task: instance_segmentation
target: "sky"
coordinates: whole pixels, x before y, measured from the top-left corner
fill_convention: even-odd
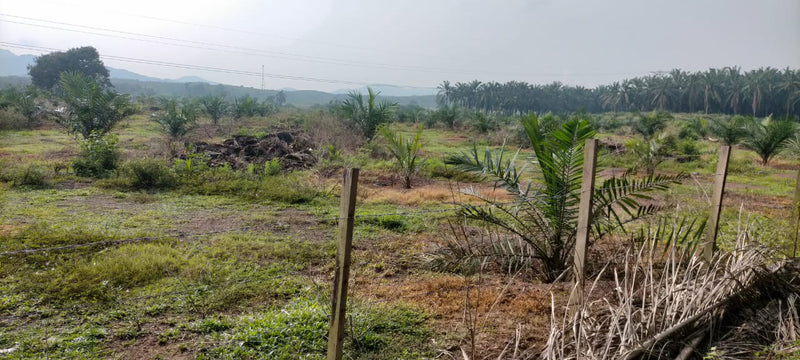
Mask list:
[[[765,66],[800,68],[800,0],[481,0],[267,0],[193,1],[31,0],[0,2],[0,47],[18,54],[39,54],[83,46],[95,46],[106,65],[160,78],[198,76],[215,82],[261,88],[263,72],[265,89],[293,88],[329,91],[371,84],[388,84],[433,89],[443,81],[526,81],[530,83],[558,82],[589,87],[676,68],[692,71],[705,70],[711,67],[740,66],[744,71]]]

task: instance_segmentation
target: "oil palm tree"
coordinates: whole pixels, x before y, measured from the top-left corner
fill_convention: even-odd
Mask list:
[[[761,163],[766,166],[771,158],[782,150],[787,144],[789,140],[795,136],[797,128],[794,123],[786,120],[774,120],[768,117],[761,122],[754,122],[748,129],[748,134],[744,141],[745,147],[757,153],[761,159]]]
[[[94,132],[99,136],[106,134],[122,119],[134,113],[134,109],[131,104],[127,95],[120,95],[99,80],[91,78],[81,73],[71,72],[63,72],[60,76],[58,93],[65,104],[64,111],[56,112],[56,121],[66,128],[68,132],[81,135],[84,139],[88,139]]]
[[[6,98],[10,106],[16,109],[26,120],[28,126],[32,126],[37,119],[46,113],[45,107],[42,105],[39,92],[35,86],[29,86],[23,91],[19,91],[14,88],[9,89],[6,95]]]
[[[710,124],[710,129],[713,134],[718,137],[721,142],[726,145],[731,146],[739,144],[748,134],[748,130],[751,126],[753,119],[739,115],[735,115],[731,119],[717,118],[713,119]]]
[[[190,104],[189,105],[179,106],[176,100],[172,99],[167,101],[164,106],[165,110],[161,113],[156,115],[153,120],[161,125],[163,133],[168,137],[168,144],[172,149],[172,143],[186,135],[196,125],[197,117],[197,112],[194,106]]]
[[[379,126],[389,121],[392,112],[397,105],[396,103],[383,101],[379,103],[376,100],[379,93],[374,91],[369,87],[367,87],[368,95],[366,99],[361,93],[353,91],[349,93],[346,99],[338,106],[338,110],[348,123],[361,132],[364,137],[369,141],[374,137]]]
[[[470,218],[482,220],[489,224],[500,227],[522,240],[528,250],[522,256],[518,251],[499,246],[494,248],[494,253],[484,254],[466,252],[464,260],[475,260],[482,261],[489,257],[504,257],[527,256],[536,259],[542,270],[541,276],[544,281],[552,282],[558,279],[569,267],[577,233],[577,210],[579,201],[584,141],[595,136],[595,131],[586,119],[574,117],[549,133],[543,130],[538,116],[530,115],[521,122],[535,154],[535,160],[531,162],[541,174],[541,180],[523,179],[524,171],[516,167],[517,155],[507,158],[504,148],[493,152],[488,149],[482,158],[475,146],[472,151],[450,156],[446,162],[464,171],[482,175],[491,179],[515,197],[512,203],[501,203],[474,190],[465,190],[469,194],[477,197],[493,207],[463,205],[462,213]],[[686,177],[682,174],[673,176],[655,176],[639,179],[613,177],[605,180],[595,189],[591,222],[592,230],[591,243],[617,229],[624,229],[625,224],[658,211],[661,207],[651,204],[640,204],[639,200],[650,199],[648,193],[655,190],[664,189]]]
[[[403,178],[403,187],[409,190],[412,186],[413,177],[417,174],[424,163],[420,158],[419,153],[422,147],[421,137],[423,129],[421,125],[413,138],[407,138],[400,134],[393,131],[387,127],[381,127],[380,133],[386,143],[386,147],[393,156],[396,162],[395,166]]]
[[[227,114],[229,106],[225,99],[224,94],[219,96],[208,96],[201,99],[200,102],[206,114],[211,118],[214,125],[218,125],[221,118]]]

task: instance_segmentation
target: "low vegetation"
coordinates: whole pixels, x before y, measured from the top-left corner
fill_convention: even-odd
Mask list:
[[[761,115],[780,104],[721,103],[698,87],[694,95],[682,94],[679,106],[668,86],[630,101],[616,95],[617,84],[603,90],[603,106],[614,112],[577,112],[565,103],[556,113],[528,114],[531,105],[472,96],[512,86],[534,93],[577,93],[578,89],[483,84],[442,84],[438,110],[393,103],[368,88],[366,96],[352,92],[343,101],[313,108],[295,108],[276,96],[272,101],[241,94],[190,99],[121,96],[98,76],[64,72],[56,89],[3,90],[0,105],[0,350],[8,358],[86,358],[317,359],[325,357],[340,186],[340,169],[360,167],[345,356],[352,359],[609,358],[667,353],[674,358],[686,350],[701,359],[797,356],[797,285],[789,274],[795,249],[791,196],[798,168],[796,119]],[[588,283],[584,308],[567,313],[585,139],[599,139],[599,156],[586,269],[594,280]],[[733,145],[715,262],[705,266],[692,256],[703,240],[719,145]],[[24,101],[16,105],[18,94],[30,94],[37,112],[30,119]],[[675,340],[699,339],[691,350]],[[690,326],[669,334],[671,327],[692,320]],[[772,279],[783,285],[763,292]],[[643,80],[656,85],[665,76]],[[736,307],[746,303],[754,315]],[[743,116],[746,107],[759,117]],[[690,113],[667,113],[675,107]],[[474,86],[474,95],[460,92]]]

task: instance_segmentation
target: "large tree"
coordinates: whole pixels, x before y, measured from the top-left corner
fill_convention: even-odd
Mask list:
[[[66,72],[80,73],[88,77],[98,79],[101,84],[110,86],[109,73],[107,69],[99,58],[99,54],[94,47],[88,46],[86,47],[74,48],[64,52],[55,52],[37,57],[33,65],[29,65],[28,70],[33,85],[46,89],[51,89],[59,84],[61,73]]]

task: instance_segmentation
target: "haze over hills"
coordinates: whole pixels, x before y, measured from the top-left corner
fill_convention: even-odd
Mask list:
[[[285,91],[287,103],[296,106],[309,106],[325,104],[345,98],[346,94],[353,90],[366,93],[366,87],[355,89],[342,89],[332,93],[313,90],[299,90],[288,88],[277,90],[264,90],[241,86],[226,85],[212,82],[197,76],[186,76],[174,79],[164,79],[143,75],[124,69],[108,67],[112,83],[119,92],[130,94],[134,96],[142,95],[180,97],[197,97],[224,94],[230,99],[247,95],[262,100],[272,97],[279,91]],[[6,49],[0,49],[0,86],[16,86],[29,83],[27,66],[34,63],[35,55],[16,55]],[[396,102],[402,105],[415,104],[425,107],[435,107],[435,91],[430,89],[411,88],[388,85],[376,85],[371,87],[375,90],[380,92],[383,99]]]

